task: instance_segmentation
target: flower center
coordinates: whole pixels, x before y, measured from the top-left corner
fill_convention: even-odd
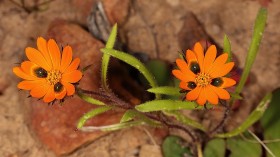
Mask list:
[[[48,75],[46,79],[49,84],[54,85],[59,82],[62,76],[61,72],[58,70],[50,70],[52,71],[48,71]]]
[[[200,73],[198,73],[196,79],[195,77],[195,82],[197,86],[201,86],[204,87],[210,84],[212,79],[211,78],[208,74]]]

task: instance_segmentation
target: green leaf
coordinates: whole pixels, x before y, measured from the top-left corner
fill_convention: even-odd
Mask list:
[[[195,128],[199,129],[203,131],[206,131],[206,128],[201,124],[196,121],[195,121],[188,117],[177,111],[164,111],[164,115],[165,114],[169,116],[173,116],[179,121],[185,125],[191,126]]]
[[[157,87],[148,89],[147,91],[152,93],[159,94],[170,95],[179,96],[181,95],[180,91],[181,89],[176,87],[164,86],[160,87]]]
[[[228,139],[227,140],[227,147],[230,151],[231,152],[229,157],[261,157],[262,151],[261,145],[258,143],[254,143],[247,141],[242,140],[244,139],[238,138],[230,138]]]
[[[106,104],[101,101],[93,98],[85,94],[78,92],[78,94],[77,95],[82,99],[89,103],[93,104],[94,105],[104,105]]]
[[[279,88],[273,92],[272,100],[271,101],[268,108],[261,119],[261,124],[264,129],[264,140],[268,141],[272,141],[276,139],[280,140],[280,117],[279,119],[280,107],[279,103],[280,101],[280,88]],[[267,142],[266,144],[269,149],[274,153],[272,154],[280,154],[280,141],[276,142]],[[268,157],[272,157],[271,156],[268,152],[266,153]]]
[[[226,148],[224,139],[214,139],[210,141],[206,144],[206,145],[204,149],[204,152],[203,153],[205,157],[224,157],[225,155]]]
[[[133,110],[127,110],[123,116],[120,122],[121,123],[122,123],[135,119],[133,118],[138,118],[140,122],[141,121],[142,121],[148,124],[149,125],[156,127],[159,127],[160,125],[160,123],[149,118],[143,114],[140,113],[140,112]]]
[[[266,22],[267,16],[267,9],[263,8],[261,8],[258,13],[255,23],[254,30],[251,43],[249,48],[245,63],[244,70],[242,74],[239,82],[235,90],[235,94],[239,95],[243,88],[247,79],[251,69],[256,57],[260,45],[264,30]],[[231,99],[230,104],[233,104],[234,100],[235,99]]]
[[[143,112],[161,111],[164,110],[176,110],[187,109],[191,110],[196,109],[200,109],[204,107],[199,106],[194,102],[185,101],[175,100],[152,100],[154,101],[149,101],[142,104],[138,105],[135,107],[138,111]]]
[[[165,138],[162,145],[162,150],[164,157],[182,157],[186,154],[190,155],[190,156],[192,155],[189,148],[183,146],[183,139],[177,136],[169,136]]]
[[[77,126],[78,129],[82,128],[87,120],[91,118],[107,111],[113,108],[108,106],[103,106],[98,108],[97,108],[90,111],[83,115],[79,120]]]
[[[130,121],[132,122],[127,122],[123,123],[115,124],[103,126],[90,126],[82,127],[80,130],[87,132],[98,131],[113,131],[122,129],[131,127],[135,126],[144,125],[145,123],[141,121]]]
[[[128,121],[133,120],[134,116],[135,118],[137,113],[133,110],[127,110],[122,117],[120,121],[120,123],[123,123]]]
[[[243,132],[245,131],[257,121],[261,118],[268,105],[271,100],[272,94],[270,93],[263,98],[257,107],[248,117],[240,126],[233,130],[227,133],[223,134],[218,134],[214,136],[222,138],[227,138],[232,137],[238,135]]]
[[[113,48],[116,40],[117,32],[117,24],[114,24],[114,25],[108,39],[106,44],[106,48],[111,49]]]
[[[227,53],[228,54],[228,58],[227,62],[230,62],[232,59],[231,45],[229,39],[227,35],[225,35],[224,38],[224,51],[223,49],[224,53]]]
[[[92,64],[88,65],[86,67],[82,68],[81,72],[84,74],[86,70],[87,71],[92,65]]]
[[[170,79],[170,70],[167,63],[161,60],[151,60],[146,63],[145,64],[147,68],[154,76],[157,81],[157,82],[159,86],[163,86],[168,84]]]
[[[142,73],[149,83],[151,87],[157,87],[157,83],[154,76],[152,74],[145,66],[145,65],[136,58],[133,56],[129,54],[119,51],[113,49],[109,49],[105,48],[100,50],[106,54],[110,55],[121,60],[126,63],[132,66],[138,70],[139,70],[140,73]]]
[[[244,98],[243,97],[235,93],[230,93],[230,96],[236,100],[240,100]]]
[[[103,88],[108,90],[107,81],[107,74],[108,68],[110,57],[111,56],[107,54],[103,54],[102,61],[101,70],[101,74],[102,86]],[[107,43],[106,44],[106,48],[111,49],[114,47],[115,39],[116,41],[117,31],[117,25],[116,23],[113,27],[108,39]]]

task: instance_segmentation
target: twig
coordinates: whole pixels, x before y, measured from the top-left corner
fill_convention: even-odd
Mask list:
[[[272,157],[276,157],[272,151],[271,153],[271,150],[258,138],[252,131],[248,130],[249,133],[261,144],[264,148]]]
[[[209,132],[210,135],[212,135],[216,133],[218,131],[224,126],[225,122],[227,119],[230,111],[230,107],[228,105],[221,102],[220,102],[225,108],[225,110],[223,118],[220,122],[214,129]]]
[[[270,140],[262,140],[263,143],[267,144],[271,143],[275,143],[280,142],[280,139],[274,139]],[[240,135],[242,139],[244,139],[246,141],[253,143],[260,143],[254,140],[249,139],[243,135],[243,133],[240,134]]]

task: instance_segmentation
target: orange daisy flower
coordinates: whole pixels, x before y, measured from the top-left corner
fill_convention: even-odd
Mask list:
[[[20,82],[17,86],[20,89],[26,90],[30,90],[30,96],[37,98],[43,98],[43,101],[48,103],[54,101],[55,99],[62,100],[66,95],[69,96],[73,95],[75,92],[75,86],[72,84],[79,81],[82,77],[82,72],[77,69],[80,63],[80,58],[75,58],[72,62],[72,48],[69,46],[64,47],[62,55],[58,46],[56,42],[52,39],[46,41],[44,38],[40,37],[37,40],[37,45],[38,49],[27,47],[25,51],[27,56],[28,60],[21,63],[20,67],[14,67],[13,71],[16,75],[24,80]]]
[[[227,63],[228,54],[224,53],[216,58],[217,54],[217,50],[215,45],[210,45],[205,54],[204,55],[204,50],[201,44],[198,41],[194,46],[194,50],[187,50],[186,52],[185,59],[177,59],[176,63],[179,69],[174,70],[172,71],[173,75],[181,81],[179,87],[187,92],[186,99],[190,101],[196,101],[200,105],[204,105],[207,101],[211,104],[215,105],[218,104],[220,98],[221,99],[227,100],[230,98],[230,94],[223,88],[227,88],[236,84],[236,81],[232,79],[224,76],[226,76],[232,69],[235,63],[231,62]]]

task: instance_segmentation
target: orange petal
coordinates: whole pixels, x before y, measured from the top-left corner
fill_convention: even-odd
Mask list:
[[[217,54],[217,50],[215,45],[211,45],[207,50],[206,54],[205,55],[203,67],[204,67],[204,72],[207,73],[208,73],[209,69],[211,68],[213,63],[215,59]]]
[[[225,89],[217,87],[211,85],[211,89],[217,94],[220,99],[222,99],[226,100],[230,99],[230,95]]]
[[[194,52],[190,50],[187,50],[186,55],[187,63],[189,64],[194,61],[197,62],[198,62],[197,59],[197,58]]]
[[[222,88],[227,88],[232,86],[236,84],[236,81],[230,78],[224,77],[220,78],[223,80],[223,84],[219,87]]]
[[[196,101],[199,105],[203,106],[206,102],[207,98],[206,100],[206,95],[205,90],[206,89],[202,88],[200,93]]]
[[[73,71],[68,73],[64,73],[62,76],[62,79],[61,80],[65,82],[75,83],[79,81],[82,77],[82,75],[81,71],[77,70],[75,70]]]
[[[47,62],[47,64],[51,67],[53,67],[50,55],[48,51],[47,44],[47,42],[44,38],[40,37],[37,39],[37,45],[38,49],[41,53]]]
[[[80,59],[79,58],[75,58],[73,61],[65,71],[65,73],[67,73],[71,72],[75,70],[77,70],[78,67],[80,63]]]
[[[41,86],[37,86],[31,89],[30,94],[31,96],[37,98],[41,98],[45,95],[46,95],[47,92],[51,86],[47,84],[43,84],[43,86],[41,83]]]
[[[200,66],[200,69],[203,69],[204,53],[204,50],[202,46],[199,42],[196,42],[193,49],[195,54],[196,54],[196,57]]]
[[[44,95],[43,101],[47,103],[51,102],[55,99],[54,86],[53,84],[51,87],[50,85],[50,87],[47,91],[45,97]]]
[[[230,62],[223,65],[224,66],[215,67],[215,69],[213,68],[211,69],[212,73],[211,71],[210,75],[213,79],[214,78],[225,76],[227,74],[231,71],[234,65],[234,62]]]
[[[179,69],[183,72],[184,72],[188,69],[188,65],[185,60],[181,59],[176,59],[176,63]]]
[[[34,80],[38,79],[38,78],[31,75],[29,75],[23,72],[23,70],[19,67],[15,67],[14,66],[13,71],[15,74],[16,75],[21,78],[27,80]]]
[[[61,59],[61,55],[60,50],[56,42],[52,39],[50,39],[47,44],[50,57],[52,61],[53,67],[55,70],[59,70],[60,66]]]
[[[74,85],[70,84],[72,83],[65,82],[61,82],[66,89],[68,97],[69,96],[70,96],[74,94],[75,93],[75,89]]]
[[[196,88],[187,93],[186,98],[186,99],[190,101],[195,100],[197,99],[200,94],[202,88],[200,87],[196,87]]]
[[[176,63],[179,68],[182,72],[183,73],[186,75],[193,77],[195,77],[195,74],[190,70],[189,66],[184,60],[180,59],[176,59]],[[192,61],[198,62],[196,60],[196,59]]]
[[[65,97],[66,93],[66,88],[64,87],[62,91],[58,93],[55,93],[55,98],[61,100],[59,99],[63,99]]]
[[[25,61],[21,63],[21,68],[23,71],[24,72],[29,75],[36,77],[38,76],[34,75],[34,69],[38,67],[39,67],[39,66],[30,61]]]
[[[43,55],[37,50],[33,48],[29,47],[27,48],[25,49],[27,50],[25,50],[27,58],[32,62],[43,68],[48,71],[51,70],[50,64],[49,66]]]
[[[72,60],[72,48],[70,46],[66,46],[63,50],[61,62],[60,71],[62,73],[66,70],[67,66],[68,68]]]
[[[189,75],[188,74],[181,72],[183,71],[177,70],[172,70],[172,74],[177,78],[182,81],[186,82],[193,81],[195,80],[195,76],[192,76],[195,74]]]
[[[36,87],[40,86],[45,83],[45,79],[37,79],[39,80],[27,81],[22,81],[16,86],[20,89],[26,90],[30,90],[34,88],[35,87]]]
[[[207,100],[210,104],[217,105],[218,103],[218,95],[212,90],[211,86],[208,86],[204,88],[205,90],[205,95]]]
[[[208,73],[210,73],[214,70],[212,69],[217,69],[215,68],[223,66],[226,62],[228,58],[228,54],[227,53],[223,53],[223,54],[217,57],[213,64],[211,68],[210,68]]]
[[[188,87],[188,83],[186,82],[181,81],[179,85],[180,88],[186,90],[193,90]]]

